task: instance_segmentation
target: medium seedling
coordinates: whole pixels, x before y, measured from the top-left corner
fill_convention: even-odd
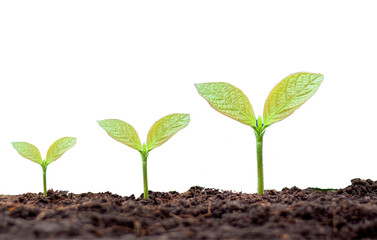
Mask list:
[[[69,149],[73,147],[76,143],[76,138],[70,137],[63,137],[52,144],[47,153],[46,159],[42,159],[41,155],[37,147],[33,145],[26,142],[12,142],[13,147],[16,149],[21,156],[41,165],[43,172],[43,182],[44,196],[47,197],[47,191],[46,174],[47,166],[58,159]]]
[[[262,154],[263,138],[266,128],[275,123],[282,120],[290,115],[310,98],[318,89],[323,79],[323,75],[319,74],[301,72],[290,75],[277,84],[270,93],[265,103],[263,115],[263,121],[260,115],[256,120],[251,104],[245,94],[239,89],[230,84],[223,82],[218,82],[195,84],[200,95],[205,98],[214,109],[225,115],[253,128],[256,137],[257,149],[257,161],[258,183],[258,193],[262,195],[264,191],[263,174],[263,159]]]
[[[147,159],[150,151],[166,142],[168,140],[176,133],[180,130],[187,126],[190,120],[189,114],[172,114],[164,117],[157,121],[151,128],[148,134],[147,139],[147,143],[141,144],[139,137],[135,129],[129,124],[120,120],[114,119],[110,119],[98,121],[99,125],[113,138],[118,141],[140,152],[142,159],[143,178],[144,188],[144,199],[148,199],[148,190],[147,167]]]

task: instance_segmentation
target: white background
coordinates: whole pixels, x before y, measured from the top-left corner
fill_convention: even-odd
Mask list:
[[[248,96],[257,116],[263,112],[264,102],[272,88],[281,80],[292,73],[304,71],[324,74],[324,81],[316,94],[290,117],[268,128],[264,138],[265,188],[270,189],[297,186],[301,188],[311,187],[338,188],[348,186],[352,178],[377,179],[376,69],[377,63],[376,6],[373,1],[288,1],[74,1],[0,1],[0,193],[11,194],[42,191],[42,171],[40,166],[20,156],[10,144],[14,141],[26,141],[38,147],[44,157],[53,141],[65,136],[77,137],[77,144],[58,160],[49,166],[47,172],[48,189],[67,190],[75,193],[109,191],[122,195],[142,194],[141,158],[138,152],[112,139],[97,124],[97,120],[117,118],[129,123],[136,129],[143,143],[152,124],[160,118],[171,113],[191,113],[191,123],[162,146],[152,151],[148,158],[149,188],[155,191],[185,191],[193,185],[254,193],[257,189],[256,152],[254,133],[251,128],[224,116],[212,109],[196,90],[193,83],[224,81],[237,86]]]

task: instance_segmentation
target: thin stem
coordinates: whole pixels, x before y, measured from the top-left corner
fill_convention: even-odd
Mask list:
[[[257,146],[257,164],[258,182],[258,194],[263,194],[264,192],[264,187],[263,168],[263,157],[262,153],[263,141],[263,134],[259,135],[258,135],[256,140]]]
[[[143,175],[144,191],[144,199],[147,199],[148,197],[148,187],[147,170],[147,160],[148,154],[141,154],[142,156],[142,161]]]
[[[43,173],[43,181],[44,193],[44,197],[48,196],[47,195],[47,187],[46,178],[46,174],[47,166],[42,165]]]

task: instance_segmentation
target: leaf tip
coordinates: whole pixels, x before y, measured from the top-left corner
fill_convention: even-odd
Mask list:
[[[197,90],[199,91],[200,87],[202,84],[203,83],[195,83],[194,85]]]
[[[182,118],[183,119],[188,123],[190,122],[191,118],[190,119],[190,114],[179,114]]]
[[[322,82],[324,77],[324,75],[320,73],[303,72],[302,72],[299,72],[294,74],[303,75],[309,75],[314,76],[318,80]],[[292,75],[294,75],[293,73]]]
[[[324,75],[319,73],[308,73],[315,78],[312,80],[315,81],[319,86],[323,81]]]
[[[97,124],[98,123],[100,127],[104,128],[104,127],[106,124],[106,120],[97,120]]]

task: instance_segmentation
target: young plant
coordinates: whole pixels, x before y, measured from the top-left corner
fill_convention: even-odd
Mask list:
[[[157,121],[151,128],[148,134],[147,139],[147,143],[141,144],[139,137],[135,129],[130,125],[120,120],[114,119],[110,119],[98,121],[99,125],[107,132],[109,136],[122,143],[140,152],[142,159],[143,178],[144,188],[144,199],[148,199],[148,191],[147,168],[147,159],[150,151],[166,142],[168,140],[176,133],[180,130],[187,126],[190,120],[189,114],[172,114],[164,117]]]
[[[24,142],[12,142],[13,147],[16,149],[21,156],[41,165],[43,172],[43,182],[44,196],[47,197],[46,174],[47,166],[58,159],[69,149],[73,147],[76,143],[76,138],[70,137],[63,137],[52,144],[48,151],[45,159],[42,159],[41,155],[37,147],[31,144]]]
[[[200,95],[205,98],[214,109],[225,115],[251,127],[254,131],[256,137],[257,151],[258,192],[259,194],[263,194],[264,190],[263,175],[263,161],[262,154],[263,138],[266,128],[277,122],[282,120],[290,115],[310,98],[318,89],[323,79],[323,75],[312,73],[301,72],[290,75],[277,84],[270,93],[265,103],[263,115],[263,121],[261,116],[256,119],[251,105],[245,94],[239,89],[230,84],[223,82],[218,82],[195,84]]]

